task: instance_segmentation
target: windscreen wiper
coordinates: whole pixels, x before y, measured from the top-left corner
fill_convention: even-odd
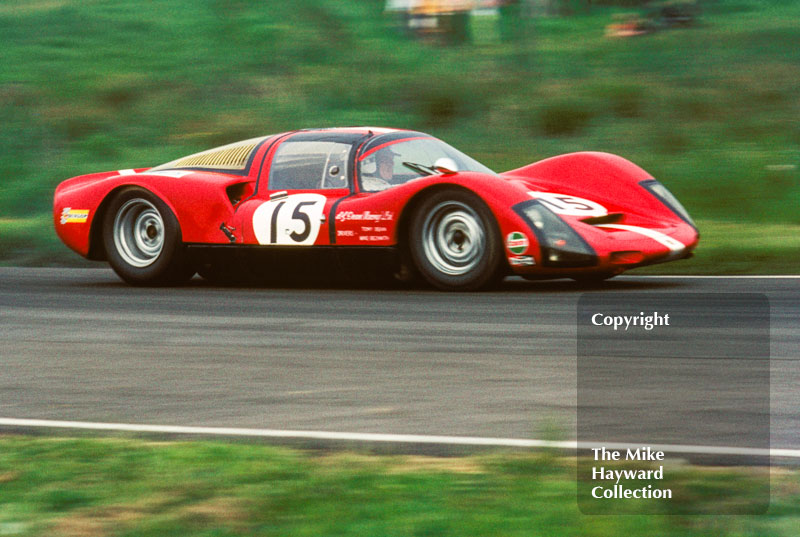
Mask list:
[[[428,166],[421,164],[406,161],[402,163],[405,166],[424,175],[433,175],[439,173],[432,166]]]

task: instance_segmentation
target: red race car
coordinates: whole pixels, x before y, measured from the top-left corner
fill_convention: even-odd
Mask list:
[[[187,156],[149,169],[127,169],[81,176],[61,182],[54,196],[54,224],[59,237],[71,248],[88,259],[107,260],[120,277],[131,284],[179,283],[198,273],[211,280],[221,280],[244,268],[252,275],[265,276],[342,272],[346,274],[416,276],[443,290],[471,290],[484,288],[512,273],[530,279],[562,277],[590,280],[603,280],[635,267],[689,257],[700,237],[690,215],[664,186],[631,162],[612,154],[585,152],[558,156],[499,174],[441,141],[421,132],[366,127],[302,130],[251,139]]]

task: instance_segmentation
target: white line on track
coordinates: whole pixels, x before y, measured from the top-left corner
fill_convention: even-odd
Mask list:
[[[800,275],[645,275],[629,274],[625,273],[618,278],[655,279],[800,279]]]
[[[217,427],[179,426],[88,422],[32,419],[0,418],[0,426],[27,428],[45,428],[168,434],[312,440],[376,442],[384,443],[426,444],[465,446],[532,448],[546,448],[567,450],[588,449],[601,446],[615,450],[638,449],[646,445],[653,449],[675,454],[722,455],[762,457],[800,458],[800,449],[774,449],[716,446],[672,445],[668,444],[596,443],[569,441],[552,441],[527,439],[425,435],[340,432]]]

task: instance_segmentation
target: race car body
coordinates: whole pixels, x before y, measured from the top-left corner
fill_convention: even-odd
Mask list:
[[[634,267],[688,257],[698,242],[698,232],[687,212],[668,190],[645,171],[621,157],[603,153],[576,153],[550,158],[525,167],[498,174],[440,140],[420,132],[362,127],[297,131],[247,140],[184,157],[153,168],[131,169],[75,177],[60,184],[54,197],[54,224],[59,236],[69,247],[89,259],[106,260],[123,279],[134,284],[176,283],[198,273],[210,279],[225,279],[235,267],[260,276],[323,271],[348,273],[366,270],[420,277],[441,289],[470,290],[485,287],[511,273],[534,278],[605,279]]]

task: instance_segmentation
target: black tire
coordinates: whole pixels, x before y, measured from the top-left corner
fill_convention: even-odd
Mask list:
[[[103,242],[109,263],[116,273],[125,281],[134,285],[164,285],[181,283],[191,278],[195,272],[189,261],[176,217],[165,203],[149,191],[139,188],[130,188],[116,194],[109,204],[103,219]]]
[[[502,247],[500,235],[495,219],[486,204],[474,194],[460,189],[447,189],[435,193],[423,201],[415,212],[410,226],[408,247],[415,267],[426,281],[442,290],[465,291],[487,288],[502,279],[507,269],[502,256]]]

